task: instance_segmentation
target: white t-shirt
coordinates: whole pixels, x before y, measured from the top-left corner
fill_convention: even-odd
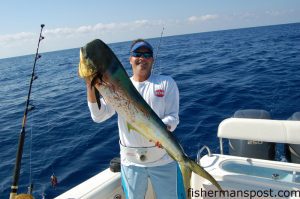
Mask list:
[[[179,118],[178,114],[179,110],[179,93],[178,88],[175,81],[171,77],[160,75],[156,75],[152,74],[146,81],[142,82],[138,82],[134,81],[132,77],[130,78],[133,84],[138,91],[154,111],[162,120],[166,125],[170,126],[170,131],[174,131],[177,126],[179,122]],[[128,132],[126,121],[120,116],[118,116],[118,121],[119,133],[120,141],[123,146],[134,147],[149,147],[154,146],[155,143],[151,142],[138,133],[132,131]],[[102,122],[109,118],[115,114],[115,110],[109,105],[105,103],[103,98],[100,100],[101,104],[101,109],[98,108],[97,103],[92,103],[88,102],[88,104],[91,114],[92,119],[96,122]],[[169,163],[173,161],[171,157],[167,153],[164,157],[158,161],[152,163],[144,164],[137,164],[129,161],[121,155],[121,163],[127,166],[131,165],[142,166],[156,166],[163,165]]]

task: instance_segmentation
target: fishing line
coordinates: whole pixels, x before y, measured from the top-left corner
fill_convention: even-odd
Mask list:
[[[32,127],[31,125],[30,135],[30,139],[29,154],[29,184],[30,186],[28,188],[28,193],[30,193],[31,195],[33,187],[32,174]]]
[[[51,187],[56,189],[57,183],[58,185],[58,180],[56,176],[55,177],[54,167],[52,163],[50,162],[49,162],[51,166],[52,176],[51,174],[50,179]],[[46,116],[47,120],[47,134],[50,135],[50,130],[51,132],[50,125],[52,126],[56,126],[55,125],[53,122],[52,124],[49,118],[49,114],[50,110],[48,111],[47,112]],[[51,158],[49,158],[49,161],[51,161]],[[49,155],[48,157],[50,157]]]
[[[152,70],[154,69],[157,62],[158,61],[157,58],[161,43],[164,31],[164,26],[163,29],[162,29],[160,38],[159,43],[157,47],[155,56],[154,57],[154,61],[153,65]],[[157,71],[159,75],[161,72],[161,67],[157,67]]]

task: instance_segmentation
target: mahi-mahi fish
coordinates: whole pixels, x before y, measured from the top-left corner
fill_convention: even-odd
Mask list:
[[[222,190],[217,181],[205,170],[194,161],[189,158],[184,152],[181,146],[174,135],[168,130],[166,126],[153,110],[151,108],[135,88],[124,68],[116,56],[112,51],[105,43],[98,39],[95,39],[80,49],[80,59],[78,72],[80,77],[92,82],[92,86],[95,86],[106,102],[112,106],[120,116],[122,116],[134,130],[149,140],[160,143],[162,146],[171,157],[179,163],[180,168],[182,175],[186,192],[186,196],[190,185],[190,180],[192,171],[208,180],[220,190]],[[100,84],[94,84],[96,77],[100,80]]]

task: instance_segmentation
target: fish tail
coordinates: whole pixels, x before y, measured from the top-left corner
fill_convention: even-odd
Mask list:
[[[191,187],[190,183],[191,177],[192,172],[193,172],[202,177],[208,180],[221,191],[222,191],[222,189],[218,182],[204,169],[194,161],[188,158],[184,161],[185,162],[179,163],[181,171],[184,184],[186,193],[186,197],[188,198],[190,197],[188,193],[188,192]]]
[[[187,166],[186,162],[179,162],[179,164],[183,180],[185,193],[186,198],[190,198],[189,191],[189,190],[191,187],[190,183],[192,171],[190,168],[190,167]]]
[[[222,189],[218,182],[204,169],[194,161],[189,159],[189,160],[188,164],[190,165],[190,169],[195,173],[204,178],[208,180],[215,186],[219,189],[218,190],[222,191]]]

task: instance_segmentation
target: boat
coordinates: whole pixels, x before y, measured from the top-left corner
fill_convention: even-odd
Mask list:
[[[197,163],[209,172],[220,184],[224,191],[223,194],[219,191],[207,180],[193,173],[191,180],[191,187],[188,191],[188,195],[193,199],[220,198],[300,198],[300,112],[295,113],[287,120],[274,120],[270,118],[268,112],[261,110],[250,109],[237,111],[233,117],[224,119],[219,125],[217,135],[220,141],[220,153],[216,154],[211,153],[210,147],[204,146],[198,151],[197,159]],[[62,194],[56,197],[56,199],[125,199],[121,184],[121,177],[118,159],[114,159],[108,168],[96,175]],[[284,144],[288,161],[279,161],[274,159],[275,147],[278,143]],[[145,199],[155,199],[155,194],[150,183],[148,183],[148,189]],[[223,145],[226,140],[229,140],[229,154],[224,154],[224,149]]]

